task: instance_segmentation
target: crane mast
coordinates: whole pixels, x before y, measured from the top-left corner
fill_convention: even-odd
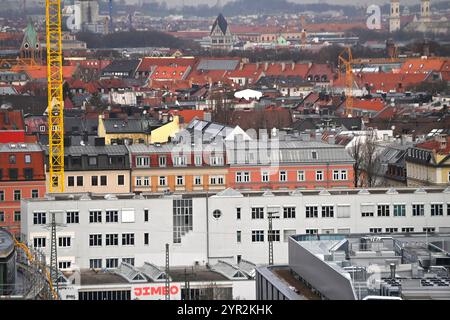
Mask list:
[[[353,101],[353,72],[352,68],[353,60],[352,52],[350,47],[346,47],[339,56],[339,66],[340,64],[339,77],[341,74],[341,70],[343,65],[345,68],[345,93],[346,97],[345,102],[345,116],[349,116],[352,115]]]
[[[64,121],[63,112],[64,106],[63,95],[62,52],[61,29],[61,0],[46,0],[46,29],[47,51],[47,69],[48,91],[48,110],[49,132],[49,192],[64,192]]]

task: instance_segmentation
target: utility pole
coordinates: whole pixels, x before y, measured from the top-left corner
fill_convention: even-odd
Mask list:
[[[190,280],[189,282],[186,268],[184,269],[185,285],[185,300],[190,300]]]
[[[268,232],[269,252],[269,265],[273,265],[273,240],[274,236],[273,231],[273,224],[272,222],[273,218],[278,218],[278,216],[273,215],[276,213],[272,212],[268,212],[268,219],[269,223]]]
[[[166,275],[165,280],[165,300],[170,300],[170,286],[169,267],[169,245],[167,242],[166,247],[166,258],[165,271]]]
[[[59,294],[58,283],[58,273],[57,252],[56,227],[56,225],[55,212],[51,212],[51,245],[50,266],[50,277],[53,285],[57,293],[58,294]]]

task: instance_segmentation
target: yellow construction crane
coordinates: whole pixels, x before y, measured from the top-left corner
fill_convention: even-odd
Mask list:
[[[64,108],[63,93],[62,54],[61,27],[61,0],[46,0],[46,29],[47,51],[47,68],[48,90],[48,110],[49,132],[49,192],[64,192],[64,119],[63,114]]]
[[[353,61],[352,52],[350,47],[346,47],[339,55],[339,77],[341,77],[341,73],[342,67],[345,67],[345,97],[346,95],[345,104],[345,110],[344,112],[345,116],[352,116],[353,100],[353,72],[352,67]]]

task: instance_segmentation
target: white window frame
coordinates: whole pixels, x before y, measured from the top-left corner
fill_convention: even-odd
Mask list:
[[[324,181],[324,171],[322,170],[316,170],[315,175],[316,181]],[[320,176],[320,180],[319,178]]]

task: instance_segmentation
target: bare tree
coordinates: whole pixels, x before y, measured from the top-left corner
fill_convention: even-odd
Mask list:
[[[354,160],[355,161],[353,165],[354,173],[354,187],[358,187],[360,175],[362,170],[362,166],[363,154],[362,155],[363,144],[360,138],[361,137],[356,137],[354,138],[355,142],[351,148],[349,149],[349,153],[350,155]]]
[[[377,151],[376,139],[376,135],[373,131],[369,133],[363,146],[362,155],[362,161],[363,165],[362,167],[365,174],[365,185],[368,187],[373,187],[377,184],[377,180],[381,166],[380,155]]]

